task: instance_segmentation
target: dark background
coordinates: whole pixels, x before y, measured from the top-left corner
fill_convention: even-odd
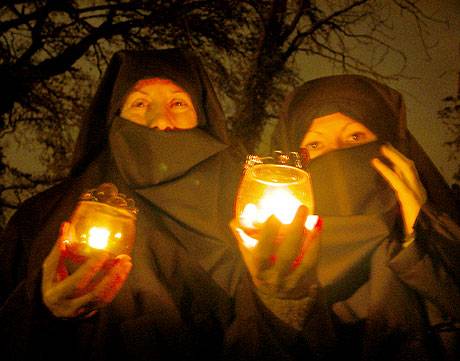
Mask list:
[[[300,82],[324,75],[343,73],[361,73],[385,82],[403,93],[407,103],[409,128],[434,161],[449,184],[460,183],[459,162],[456,158],[460,141],[459,77],[460,65],[460,3],[456,0],[434,1],[379,0],[328,1],[282,0],[236,1],[232,0],[133,0],[129,1],[89,0],[80,1],[54,0],[31,1],[5,0],[0,6],[0,221],[1,228],[24,199],[54,184],[67,174],[79,123],[102,74],[112,54],[121,49],[159,48],[180,46],[192,50],[202,58],[223,104],[233,137],[244,140],[249,150],[263,152],[268,148],[268,139],[284,95]]]

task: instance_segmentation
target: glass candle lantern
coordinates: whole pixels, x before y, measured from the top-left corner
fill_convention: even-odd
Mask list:
[[[83,194],[72,215],[70,221],[69,237],[65,242],[67,253],[70,259],[77,263],[81,263],[94,253],[101,252],[107,252],[110,258],[114,258],[121,254],[130,254],[136,237],[136,218],[137,210],[134,206],[134,202],[119,192],[113,184],[108,183],[104,183],[95,190],[91,190]]]
[[[268,157],[248,156],[245,163],[244,171],[238,192],[235,207],[236,218],[241,228],[249,235],[255,235],[260,224],[264,223],[271,215],[276,216],[281,223],[288,224],[292,222],[299,206],[304,204],[308,209],[310,215],[314,212],[314,206],[309,173],[304,169],[305,165],[300,154],[296,152],[286,153],[276,151],[273,155]],[[312,222],[311,216],[306,222]],[[306,224],[307,229],[310,226]]]

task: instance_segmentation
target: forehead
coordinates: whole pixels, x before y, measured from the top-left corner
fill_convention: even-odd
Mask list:
[[[311,124],[308,131],[318,132],[328,132],[332,130],[340,130],[349,125],[354,123],[361,124],[360,122],[340,112],[336,112],[325,116],[319,117],[314,119]]]
[[[137,92],[141,92],[150,94],[163,93],[184,93],[189,94],[177,84],[172,81],[168,79],[152,78],[154,79],[146,79],[138,81],[135,85],[130,93]]]

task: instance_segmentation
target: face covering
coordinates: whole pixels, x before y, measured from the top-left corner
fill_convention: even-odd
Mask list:
[[[397,214],[397,202],[394,192],[378,172],[373,169],[370,160],[379,156],[380,143],[373,142],[364,145],[332,151],[314,159],[310,163],[310,169],[315,207],[315,213],[320,215],[323,220],[323,227],[321,235],[321,250],[318,269],[318,276],[325,292],[326,300],[331,304],[349,297],[363,284],[367,281],[369,260],[374,250],[391,234]]]
[[[195,166],[227,147],[201,129],[197,128],[182,130],[163,131],[146,127],[117,116],[112,123],[109,135],[110,148],[116,164],[124,180],[133,188],[140,188],[158,185],[182,176]]]
[[[364,145],[332,151],[312,160],[309,168],[311,176],[316,213],[322,216],[345,216],[380,213],[394,206],[395,202],[394,192],[380,174],[370,164],[371,158],[380,157],[379,148],[381,144],[377,142],[371,142]]]
[[[228,223],[232,214],[228,214],[233,204],[234,194],[241,169],[238,163],[225,155],[228,145],[217,140],[202,129],[162,131],[142,126],[120,117],[115,117],[109,135],[110,148],[114,163],[123,179],[138,197],[140,207],[137,224],[139,230],[135,244],[148,246],[148,251],[142,250],[138,258],[147,257],[150,252],[169,255],[175,248],[169,245],[175,243],[185,248],[189,256],[199,264],[227,292],[232,293],[236,288],[243,267],[232,246]],[[160,261],[167,263],[172,261],[168,256]]]

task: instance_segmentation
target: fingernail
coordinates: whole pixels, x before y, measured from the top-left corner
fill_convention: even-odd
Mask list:
[[[131,257],[129,255],[125,254],[121,254],[117,256],[116,259],[123,261],[131,261]]]
[[[305,224],[305,228],[310,231],[311,231],[316,228],[318,224],[320,221],[320,217],[317,215],[308,215]]]

